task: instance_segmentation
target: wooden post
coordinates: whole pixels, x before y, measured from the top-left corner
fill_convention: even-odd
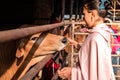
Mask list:
[[[113,23],[115,21],[116,13],[115,15],[116,11],[116,4],[117,0],[112,1],[114,2],[113,14]]]
[[[70,21],[72,21],[73,9],[73,0],[70,0]]]
[[[75,21],[77,21],[78,17],[78,0],[76,0],[76,8],[75,17]]]
[[[62,0],[62,11],[61,20],[64,21],[65,9],[65,0]]]

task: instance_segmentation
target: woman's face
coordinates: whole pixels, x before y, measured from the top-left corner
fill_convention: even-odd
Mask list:
[[[93,22],[94,24],[93,20],[92,13],[88,12],[86,8],[83,9],[84,19],[88,27],[91,28],[93,27]]]

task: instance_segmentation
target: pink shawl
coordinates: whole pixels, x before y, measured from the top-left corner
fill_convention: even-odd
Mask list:
[[[79,52],[79,65],[75,68],[72,69],[72,80],[115,80],[115,79],[112,66],[111,59],[111,55],[110,38],[110,32],[108,27],[104,24],[99,24],[101,25],[98,25],[91,30],[90,29],[90,33],[83,44]]]

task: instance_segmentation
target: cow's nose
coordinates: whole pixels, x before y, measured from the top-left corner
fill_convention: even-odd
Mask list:
[[[62,43],[67,43],[67,38],[65,36],[62,40]]]

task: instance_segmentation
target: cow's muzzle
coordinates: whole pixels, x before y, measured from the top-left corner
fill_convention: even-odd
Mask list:
[[[66,37],[65,36],[62,40],[62,43],[66,44],[68,42]]]

